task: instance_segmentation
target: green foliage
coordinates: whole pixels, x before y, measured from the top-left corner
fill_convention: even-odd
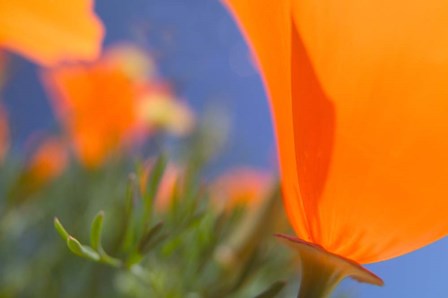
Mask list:
[[[198,297],[291,297],[296,289],[296,275],[290,252],[271,235],[282,231],[286,225],[278,190],[274,187],[272,194],[255,207],[246,208],[220,209],[213,203],[211,191],[203,171],[216,148],[207,136],[216,138],[211,123],[197,131],[180,151],[179,163],[185,165],[183,176],[177,179],[165,208],[160,208],[157,204],[169,163],[166,153],[151,161],[151,169],[144,182],[145,162],[132,162],[127,158],[111,160],[98,169],[88,170],[73,162],[61,177],[35,188],[28,188],[22,178],[27,168],[11,155],[0,167],[0,298],[19,297]]]
[[[256,294],[256,290],[264,292],[256,297],[273,297],[281,291],[285,284],[282,280],[275,282],[264,291],[262,285],[267,284],[271,278],[286,277],[286,272],[279,272],[279,276],[263,277],[267,269],[276,264],[269,264],[266,253],[262,253],[258,245],[262,244],[260,231],[252,229],[256,222],[252,222],[214,210],[206,196],[199,190],[197,184],[177,185],[182,191],[172,198],[173,203],[168,210],[154,210],[154,202],[166,164],[165,156],[155,162],[149,177],[147,192],[139,193],[139,186],[134,175],[130,179],[128,189],[125,227],[123,227],[124,235],[116,237],[123,239],[119,253],[120,259],[110,257],[104,251],[100,240],[104,216],[103,212],[98,213],[92,222],[90,235],[91,246],[82,245],[78,240],[68,234],[56,218],[55,226],[72,253],[95,262],[105,263],[122,270],[121,283],[131,283],[132,286],[119,286],[127,295],[139,297],[183,297],[187,294],[196,297],[213,297],[220,296],[247,297],[248,293]],[[231,244],[231,248],[235,250],[240,246],[249,252],[250,258],[238,254],[238,262],[230,265],[217,259],[217,251],[227,244]],[[245,232],[244,226],[250,226],[249,234],[245,235],[235,230],[238,224],[242,224],[238,229]],[[239,234],[237,244],[231,234]],[[259,225],[262,221],[254,216],[246,218],[255,218]],[[266,218],[265,207],[260,214]],[[251,290],[252,283],[260,285]],[[268,228],[264,223],[260,226],[264,229]],[[278,200],[276,196],[274,202]]]

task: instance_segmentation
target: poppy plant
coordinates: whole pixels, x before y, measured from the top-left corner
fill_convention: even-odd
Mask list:
[[[75,0],[65,1],[43,0],[0,0],[0,47],[20,54],[40,64],[48,65],[67,60],[86,60],[93,59],[99,54],[101,42],[103,35],[103,28],[101,23],[94,13],[92,0]]]
[[[318,1],[281,0],[277,1],[242,0],[228,0],[224,3],[229,7],[245,35],[257,59],[267,89],[276,129],[285,208],[290,222],[300,240],[291,240],[298,246],[308,245],[306,249],[319,248],[333,256],[363,264],[386,260],[410,252],[444,237],[448,230],[446,216],[448,209],[446,178],[448,174],[448,122],[446,118],[448,110],[448,2],[443,0],[415,1],[328,0]]]

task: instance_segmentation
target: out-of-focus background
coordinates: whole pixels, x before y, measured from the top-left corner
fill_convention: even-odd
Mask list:
[[[220,3],[214,0],[136,0],[132,1],[110,0],[97,0],[96,8],[107,29],[105,46],[118,42],[129,41],[141,45],[151,53],[163,78],[171,83],[176,95],[192,106],[198,115],[210,110],[218,110],[229,116],[230,129],[228,138],[219,157],[210,163],[210,176],[230,166],[241,164],[256,166],[276,171],[275,145],[267,101],[260,78],[253,64],[246,45],[235,24]],[[448,297],[448,291],[448,240],[443,240],[422,249],[394,260],[366,266],[385,280],[385,287],[379,288],[350,281],[343,282],[339,292],[350,294],[354,297]],[[37,68],[30,62],[15,56],[10,61],[10,72],[2,96],[9,115],[13,150],[24,155],[35,133],[56,130],[57,122],[39,80]]]

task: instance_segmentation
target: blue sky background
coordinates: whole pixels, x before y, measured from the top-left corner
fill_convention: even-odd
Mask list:
[[[97,9],[107,28],[106,46],[118,41],[133,41],[146,46],[155,57],[159,70],[166,79],[174,83],[176,93],[192,105],[199,114],[213,103],[231,115],[232,128],[229,140],[221,157],[214,166],[221,168],[235,164],[245,164],[273,169],[275,165],[275,148],[266,97],[257,72],[251,64],[247,47],[234,23],[219,2],[214,0],[97,0]],[[343,282],[339,292],[351,293],[353,297],[369,298],[378,297],[448,297],[448,240],[445,239],[420,250],[396,259],[366,266],[385,280],[385,287],[379,288],[350,281]],[[30,135],[37,130],[55,130],[56,123],[37,77],[37,71],[33,65],[15,56],[12,62],[12,72],[3,94],[12,122],[12,136],[15,148],[19,150],[25,148]],[[410,214],[401,216],[414,216]]]

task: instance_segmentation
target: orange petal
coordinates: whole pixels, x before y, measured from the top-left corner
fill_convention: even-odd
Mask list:
[[[62,60],[94,59],[99,53],[102,39],[104,32],[102,25],[93,12],[93,0],[85,0],[57,1],[51,0],[0,0],[0,46],[19,53],[40,64],[50,65]]]
[[[257,55],[268,86],[276,126],[286,207],[290,220],[300,238],[319,244],[332,252],[362,263],[379,261],[403,254],[428,244],[446,235],[448,228],[446,217],[448,206],[446,180],[448,176],[448,122],[445,118],[448,112],[448,4],[445,0],[413,1],[378,1],[354,0],[292,1],[287,9],[288,1],[255,1],[231,0],[231,7],[248,36]],[[274,12],[281,9],[289,10],[280,17]]]
[[[295,145],[292,112],[291,85],[291,37],[292,33],[290,1],[265,1],[261,5],[259,0],[228,0],[223,2],[232,12],[247,38],[251,42],[250,45],[261,70],[262,79],[264,80],[268,95],[271,99],[271,109],[276,120],[274,124],[276,129],[279,155],[279,159],[282,177],[282,187],[287,199],[292,196],[295,200],[284,200],[289,207],[285,209],[292,223],[301,237],[306,240],[310,240],[307,227],[308,223],[304,215],[305,214],[303,200],[296,199],[299,195],[298,180],[296,165]],[[282,102],[277,104],[276,100]]]

